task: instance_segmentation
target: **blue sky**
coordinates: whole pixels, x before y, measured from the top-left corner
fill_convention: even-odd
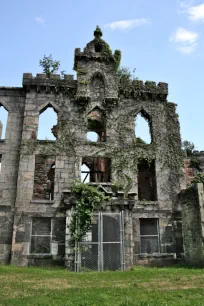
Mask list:
[[[93,37],[93,31],[98,24],[103,30],[103,37],[110,45],[113,50],[118,49],[122,50],[122,65],[132,69],[136,68],[136,76],[143,80],[163,81],[169,83],[169,100],[178,104],[177,110],[179,114],[182,138],[193,141],[197,149],[204,150],[204,138],[202,134],[204,124],[203,120],[204,106],[203,76],[204,66],[204,1],[154,0],[108,0],[95,1],[73,0],[38,0],[32,1],[18,0],[1,0],[1,16],[0,20],[1,36],[0,61],[0,86],[21,86],[23,72],[31,72],[35,74],[42,71],[38,61],[45,55],[52,54],[53,58],[61,61],[61,70],[66,70],[67,73],[72,73],[74,50],[77,46],[83,48]]]

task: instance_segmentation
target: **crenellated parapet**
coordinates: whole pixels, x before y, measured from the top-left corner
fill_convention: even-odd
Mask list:
[[[44,92],[48,93],[53,92],[57,93],[61,91],[70,92],[76,89],[77,83],[76,79],[75,81],[73,75],[65,74],[64,73],[64,78],[61,78],[60,74],[51,74],[49,79],[45,73],[36,74],[36,78],[30,73],[24,73],[23,76],[23,88],[25,88],[27,92],[28,91],[33,90],[39,92]]]
[[[167,101],[168,91],[168,84],[163,82],[159,82],[157,85],[156,82],[151,81],[147,81],[144,83],[143,81],[139,80],[128,80],[119,83],[119,92],[120,94],[125,96],[125,98],[129,98],[132,97],[138,100],[142,100],[159,101],[163,102]]]
[[[202,151],[194,150],[192,154],[194,156],[204,156],[204,151]]]

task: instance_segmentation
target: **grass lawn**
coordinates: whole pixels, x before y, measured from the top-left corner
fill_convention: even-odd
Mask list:
[[[173,305],[204,305],[204,269],[193,269],[180,267],[166,268],[154,268],[134,267],[131,271],[123,272],[97,272],[75,273],[69,272],[63,269],[59,269],[21,268],[9,266],[0,266],[0,306],[22,306],[26,305],[61,306],[126,306],[140,305],[142,306]]]

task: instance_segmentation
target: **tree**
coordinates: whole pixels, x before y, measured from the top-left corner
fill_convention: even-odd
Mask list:
[[[49,78],[52,73],[57,72],[60,66],[60,61],[56,61],[52,59],[52,55],[51,54],[48,56],[44,55],[43,59],[39,61],[39,65],[43,68],[43,72],[45,73],[48,78]]]
[[[193,153],[194,148],[195,150],[195,145],[191,142],[186,140],[182,142],[182,149],[186,154],[187,156],[191,156]]]
[[[130,69],[131,68],[125,67],[120,67],[117,72],[118,81],[121,82],[125,82],[129,80],[133,80],[137,79],[134,74],[135,74],[136,68],[134,68],[132,72]]]

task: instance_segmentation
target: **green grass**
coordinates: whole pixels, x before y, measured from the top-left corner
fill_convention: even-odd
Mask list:
[[[154,268],[134,267],[131,271],[123,272],[97,272],[73,273],[63,269],[59,269],[21,268],[9,266],[0,266],[0,306],[34,306],[126,306],[138,305],[143,306],[190,305],[204,305],[204,269],[193,269],[181,267],[165,268]]]

